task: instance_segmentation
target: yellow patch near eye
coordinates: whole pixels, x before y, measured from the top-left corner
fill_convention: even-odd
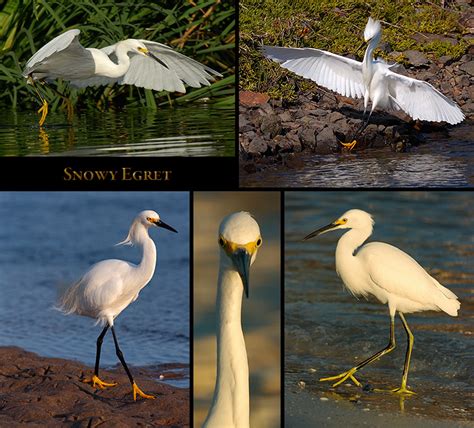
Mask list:
[[[334,222],[335,225],[342,225],[346,223],[347,223],[347,219],[345,218],[341,219],[339,219]]]
[[[140,52],[147,53],[148,51],[148,49],[146,48],[139,47],[138,49]]]
[[[227,254],[232,254],[240,248],[245,249],[249,254],[253,254],[257,248],[261,246],[262,242],[262,238],[260,237],[255,241],[250,242],[245,244],[237,244],[226,240],[221,236],[218,241],[220,246],[225,250]]]

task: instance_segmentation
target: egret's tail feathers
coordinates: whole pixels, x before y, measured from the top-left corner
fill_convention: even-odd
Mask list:
[[[58,296],[56,304],[54,307],[57,310],[61,311],[64,315],[69,315],[77,312],[78,308],[77,292],[81,282],[78,282],[73,285],[67,288],[63,288],[58,291]]]
[[[457,316],[460,308],[460,303],[457,296],[450,290],[439,283],[436,279],[432,278],[437,288],[442,294],[438,300],[437,305],[441,310],[452,316]]]

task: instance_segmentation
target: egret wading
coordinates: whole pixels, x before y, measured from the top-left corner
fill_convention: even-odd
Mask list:
[[[109,328],[111,328],[117,356],[124,368],[132,386],[132,390],[134,401],[137,394],[143,398],[152,399],[156,397],[143,393],[136,384],[121,352],[114,327],[114,320],[127,306],[138,298],[140,290],[147,285],[153,276],[156,265],[156,247],[148,232],[149,227],[161,227],[177,233],[175,229],[162,221],[156,211],[146,210],[138,214],[131,225],[127,238],[116,245],[136,245],[141,247],[143,252],[141,262],[137,265],[122,260],[112,259],[101,261],[94,265],[74,284],[61,295],[57,307],[65,314],[75,314],[94,318],[104,327],[97,340],[96,359],[93,377],[84,379],[83,382],[92,384],[92,386],[102,389],[116,385],[116,383],[106,383],[99,378],[99,366],[101,350],[103,339]]]
[[[414,119],[435,122],[446,122],[450,124],[457,124],[464,120],[464,114],[456,103],[448,98],[428,83],[396,73],[392,69],[396,64],[389,65],[381,59],[373,59],[373,53],[380,41],[382,33],[380,22],[369,17],[364,33],[364,40],[369,43],[362,62],[317,49],[309,48],[292,48],[263,46],[262,51],[266,57],[277,62],[283,67],[300,76],[310,79],[320,85],[341,95],[357,99],[364,97],[364,117],[371,100],[371,108],[368,116],[356,132],[353,140],[349,143],[340,143],[351,151],[357,143],[356,137],[365,129],[375,108],[401,110]]]
[[[41,101],[42,105],[38,112],[42,114],[39,123],[42,127],[48,113],[48,103],[40,94],[35,84],[36,81],[49,82],[60,79],[70,82],[71,86],[79,88],[116,83],[133,85],[157,91],[186,92],[184,84],[196,88],[207,85],[214,80],[214,76],[223,77],[220,73],[182,54],[163,44],[146,40],[128,39],[100,49],[92,48],[84,48],[79,41],[80,30],[74,28],[58,36],[37,51],[28,61],[22,74],[35,89]],[[72,115],[72,105],[68,102],[68,114]]]
[[[262,243],[259,226],[248,212],[238,212],[225,217],[220,225],[218,240],[220,248],[220,257],[216,304],[217,320],[217,374],[212,404],[203,426],[207,428],[249,428],[249,374],[247,356],[241,321],[241,309],[243,294],[249,297],[249,275],[250,267],[256,259],[258,250]]]
[[[348,371],[332,377],[321,378],[320,381],[334,381],[334,387],[350,379],[357,386],[362,386],[354,375],[360,369],[395,349],[394,319],[397,311],[407,335],[408,344],[405,359],[401,386],[390,391],[403,394],[413,394],[407,387],[407,381],[411,355],[414,341],[414,337],[405,319],[404,314],[430,310],[443,311],[452,316],[456,316],[460,306],[457,296],[431,276],[410,256],[394,246],[380,242],[373,242],[363,245],[372,233],[374,221],[369,213],[353,208],[328,225],[308,234],[303,240],[308,240],[327,232],[340,229],[351,229],[339,239],[336,250],[336,270],[346,287],[353,295],[366,297],[372,295],[384,304],[388,304],[390,319],[390,338],[387,346]]]

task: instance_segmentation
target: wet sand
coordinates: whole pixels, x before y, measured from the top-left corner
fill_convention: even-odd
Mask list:
[[[16,347],[2,347],[0,353],[0,426],[14,427],[34,424],[51,427],[62,426],[87,427],[101,426],[105,427],[162,426],[189,426],[189,389],[182,389],[154,381],[161,374],[149,368],[130,367],[138,385],[144,392],[156,396],[156,400],[146,400],[139,397],[134,403],[129,381],[122,368],[100,371],[100,378],[106,382],[118,382],[117,386],[103,390],[95,390],[88,384],[81,382],[81,377],[92,375],[93,369],[79,362],[61,359],[43,357]]]

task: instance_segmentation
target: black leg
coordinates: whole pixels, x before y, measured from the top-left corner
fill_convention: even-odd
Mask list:
[[[120,349],[116,334],[113,326],[111,326],[114,341],[116,350],[116,354],[124,368],[129,378],[130,382],[132,386],[132,391],[135,402],[137,394],[143,398],[150,399],[154,399],[155,397],[151,395],[146,394],[138,388],[128,367],[126,363],[122,352]]]
[[[126,363],[122,352],[120,349],[119,345],[113,325],[111,328],[115,345],[116,350],[116,354],[125,370],[127,374],[132,385],[134,384],[134,380],[132,375]]]
[[[101,333],[97,339],[96,348],[96,357],[94,374],[98,377],[99,373],[99,365],[102,345],[104,336],[105,336],[109,328],[109,327],[108,323],[104,328]]]

